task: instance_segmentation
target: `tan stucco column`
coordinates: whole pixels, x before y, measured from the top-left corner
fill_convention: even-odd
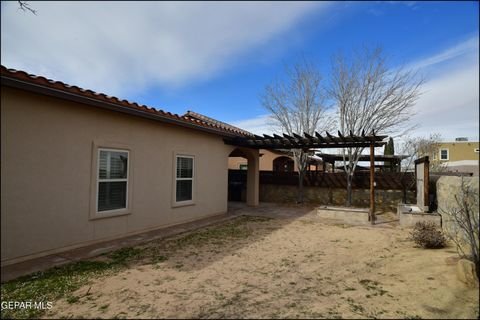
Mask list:
[[[242,149],[246,156],[248,161],[247,172],[247,197],[246,201],[247,205],[252,206],[259,206],[259,149]]]

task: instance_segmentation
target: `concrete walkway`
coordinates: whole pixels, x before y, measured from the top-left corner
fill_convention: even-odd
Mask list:
[[[90,245],[79,248],[66,251],[5,266],[1,267],[1,282],[9,281],[18,277],[73,262],[97,256],[101,254],[117,250],[126,247],[130,247],[158,239],[169,237],[219,223],[227,221],[236,217],[228,212],[227,214],[219,215],[206,218],[191,222],[154,230],[104,242]]]

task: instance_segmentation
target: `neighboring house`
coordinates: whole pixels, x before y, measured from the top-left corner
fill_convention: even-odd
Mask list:
[[[295,160],[290,151],[274,150],[260,149],[260,158],[259,162],[261,171],[288,172],[298,172],[298,168],[295,164]],[[230,157],[229,159],[228,168],[235,170],[247,170],[247,159],[243,157]],[[323,171],[323,163],[319,157],[315,156],[310,156],[310,166],[306,169],[312,171]]]
[[[294,158],[286,152],[279,151],[273,150],[260,149],[260,158],[259,162],[261,171],[276,171],[287,172],[298,171],[294,163]],[[234,169],[247,170],[247,159],[240,157],[229,157],[228,169]]]
[[[430,155],[432,161],[443,165],[448,171],[455,172],[471,172],[478,176],[479,170],[479,142],[471,142],[466,139],[468,138],[458,138],[453,142],[444,142],[438,143],[438,147],[437,151]]]
[[[249,132],[192,112],[180,116],[41,77],[2,67],[1,67],[1,261],[5,265],[90,244],[225,213],[227,209],[228,169],[228,156],[240,153],[248,158],[247,205],[258,205],[259,161],[258,149],[240,148],[226,143],[234,138],[252,136]]]

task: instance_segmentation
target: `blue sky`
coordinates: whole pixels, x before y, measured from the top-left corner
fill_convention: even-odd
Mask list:
[[[403,67],[419,69],[425,78],[424,93],[415,107],[417,114],[411,121],[420,125],[415,134],[423,135],[438,131],[446,141],[459,136],[467,136],[472,140],[478,140],[479,95],[478,91],[479,21],[478,2],[307,2],[225,3],[93,2],[67,3],[30,2],[38,12],[37,16],[19,11],[15,2],[2,2],[1,14],[2,38],[2,65],[73,84],[179,114],[192,110],[258,133],[270,132],[267,124],[267,112],[259,103],[259,95],[267,84],[277,77],[281,78],[284,66],[304,57],[316,63],[328,83],[332,55],[341,50],[346,54],[362,45],[382,45],[392,68]]]

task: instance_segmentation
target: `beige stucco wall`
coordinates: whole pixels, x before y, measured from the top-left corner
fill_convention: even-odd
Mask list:
[[[227,158],[233,147],[225,145],[221,137],[211,134],[118,113],[2,86],[1,99],[1,256],[2,264],[14,262],[26,258],[113,238],[227,212]],[[92,162],[92,146],[95,141],[105,141],[128,146],[131,150],[130,171],[131,214],[95,220],[90,219],[89,208],[93,200],[91,186]],[[172,207],[174,152],[195,155],[195,204],[190,206]]]
[[[479,148],[479,142],[445,142],[438,144],[438,151],[436,155],[430,155],[432,159],[437,160],[444,162],[448,161],[473,160],[479,160],[479,153],[474,150]],[[448,153],[449,159],[447,160],[440,160],[440,155],[441,149],[448,149]]]
[[[437,207],[437,211],[442,215],[443,225],[444,229],[452,229],[455,225],[454,220],[451,213],[459,210],[459,206],[457,199],[461,200],[464,196],[462,189],[462,181],[465,189],[470,189],[473,195],[476,195],[477,199],[476,205],[473,205],[474,212],[478,217],[479,211],[478,203],[479,185],[479,177],[468,177],[446,176],[441,176],[436,183]]]
[[[260,149],[259,153],[263,155],[260,158],[260,171],[273,171],[273,162],[276,158],[281,157],[286,155],[276,153],[269,150],[264,149]],[[228,169],[239,169],[241,164],[247,164],[247,159],[242,157],[229,157],[228,162]],[[294,172],[298,171],[295,165],[294,167]],[[294,158],[290,157],[292,160]]]

